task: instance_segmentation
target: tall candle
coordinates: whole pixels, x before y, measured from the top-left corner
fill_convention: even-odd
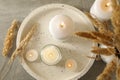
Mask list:
[[[49,30],[51,34],[54,38],[58,39],[62,40],[61,39],[63,40],[64,39],[66,39],[70,36],[71,36],[74,30],[74,24],[72,20],[69,16],[63,15],[57,15],[55,16],[50,20],[49,25]]]
[[[90,10],[90,13],[100,20],[102,21],[109,20],[112,14],[113,8],[112,10],[112,5],[110,4],[112,4],[111,0],[95,0],[95,1],[92,6]]]
[[[41,57],[42,61],[48,65],[54,65],[58,63],[61,59],[62,57],[60,51],[58,47],[54,45],[48,45],[44,47],[41,51]]]
[[[28,51],[27,50],[26,56],[25,56],[28,61],[32,62],[36,60],[37,60],[38,56],[38,52],[36,50],[32,49]]]
[[[105,55],[100,55],[102,59],[104,62],[109,63],[114,59],[114,55],[107,56]],[[108,47],[104,45],[100,45],[101,48],[106,48]]]

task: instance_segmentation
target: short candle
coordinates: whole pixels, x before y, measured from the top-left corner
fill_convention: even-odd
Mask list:
[[[27,50],[26,56],[25,56],[28,61],[32,62],[36,60],[37,60],[38,56],[38,52],[36,50],[32,49],[28,51]]]
[[[74,71],[77,69],[77,62],[73,59],[68,59],[65,63],[65,67],[67,70]]]
[[[72,35],[72,34],[74,30],[74,24],[71,18],[65,15],[58,15],[54,16],[50,21],[49,24],[49,30],[52,36],[57,39],[62,39],[62,40],[67,38]]]
[[[62,57],[60,51],[58,47],[54,45],[48,45],[44,47],[41,51],[41,58],[44,63],[48,65],[54,65],[58,63],[61,59]]]

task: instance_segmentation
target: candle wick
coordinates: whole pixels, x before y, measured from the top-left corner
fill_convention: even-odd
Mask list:
[[[53,57],[53,53],[51,53],[48,55],[52,58]]]
[[[105,7],[109,7],[111,5],[109,1],[105,6]]]
[[[65,24],[63,22],[60,24],[60,28],[65,28]]]
[[[29,54],[30,57],[32,57],[32,54]]]
[[[72,64],[68,64],[69,69],[71,66],[72,68]]]

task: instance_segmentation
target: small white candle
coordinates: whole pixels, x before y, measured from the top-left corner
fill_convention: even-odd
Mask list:
[[[113,8],[112,10],[112,5],[110,4],[112,4],[111,0],[95,0],[95,1],[90,10],[90,13],[100,20],[102,21],[109,20],[112,14]]]
[[[70,36],[71,36],[74,30],[74,24],[71,18],[65,15],[57,15],[51,19],[49,23],[49,30],[51,34],[54,38],[58,39],[62,40],[61,39],[63,40],[64,39],[66,39]]]
[[[36,50],[32,49],[28,51],[27,51],[26,55],[26,59],[31,62],[32,62],[38,59],[38,52]]]
[[[44,47],[41,52],[41,57],[42,61],[48,65],[54,65],[58,63],[61,59],[62,57],[60,51],[57,46],[53,45],[48,45]]]
[[[77,62],[73,59],[68,59],[65,63],[65,69],[69,70],[70,71],[75,71],[77,68]]]

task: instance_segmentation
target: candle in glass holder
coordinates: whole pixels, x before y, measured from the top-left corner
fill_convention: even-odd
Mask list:
[[[41,51],[41,58],[44,63],[48,65],[54,65],[58,63],[61,59],[62,57],[60,51],[58,47],[54,45],[48,45],[44,47]]]
[[[51,19],[49,23],[49,30],[51,34],[54,38],[58,39],[62,40],[61,39],[63,40],[64,39],[66,39],[70,36],[71,36],[74,30],[74,24],[72,20],[69,16],[63,15],[57,15]]]
[[[73,59],[68,59],[65,63],[65,68],[70,71],[75,71],[77,68],[77,62]]]
[[[32,49],[28,51],[27,50],[26,56],[25,56],[28,61],[32,62],[37,60],[38,58],[38,52],[36,50]]]
[[[112,14],[113,9],[112,8],[112,4],[111,0],[95,0],[95,1],[92,6],[90,10],[90,13],[97,18],[102,21],[109,20]]]

